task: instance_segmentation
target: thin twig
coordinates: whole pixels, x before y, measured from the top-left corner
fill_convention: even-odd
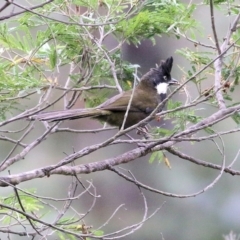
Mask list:
[[[20,197],[16,188],[13,188],[19,204],[22,210],[22,211],[26,213],[25,209],[23,205]],[[26,218],[29,222],[32,227],[38,234],[38,235],[42,236],[42,235],[37,229],[34,225],[31,218],[27,215],[25,216]]]
[[[5,5],[9,4],[8,5],[8,6],[12,4],[15,5],[16,5],[21,8],[25,9],[25,10],[17,12],[18,13],[12,13],[9,15],[7,15],[0,17],[0,21],[3,20],[14,17],[15,16],[19,15],[27,11],[29,11],[39,8],[43,7],[45,5],[50,3],[54,1],[55,0],[49,0],[45,2],[41,3],[43,4],[36,5],[32,7],[28,8],[24,8],[23,6],[17,4],[11,0],[6,0],[7,3]]]
[[[216,47],[219,55],[221,54],[221,50],[219,44],[216,30],[214,16],[214,11],[213,0],[210,0],[210,9],[211,21],[213,33]]]

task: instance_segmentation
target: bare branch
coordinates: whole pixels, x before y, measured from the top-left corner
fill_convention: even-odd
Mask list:
[[[12,13],[9,15],[4,16],[0,17],[0,21],[3,20],[8,19],[21,14],[27,11],[29,11],[43,7],[45,5],[50,3],[54,1],[55,0],[49,0],[41,4],[33,6],[34,7],[26,8],[24,7],[15,3],[14,1],[10,0],[6,0],[6,2],[4,6],[0,9],[0,12],[4,9],[12,4],[24,9],[25,9],[25,10],[17,12],[18,13]]]
[[[221,54],[221,52],[219,44],[216,30],[214,16],[214,11],[213,0],[210,0],[210,9],[211,21],[213,33],[216,47],[217,50],[219,55]]]
[[[20,197],[16,188],[13,188],[19,204],[22,210],[22,211],[26,213],[25,209],[23,205]],[[37,233],[38,234],[41,236],[43,235],[37,230],[36,225],[35,227],[31,219],[27,214],[26,217],[32,227]]]
[[[214,89],[216,93],[216,98],[220,109],[226,108],[224,99],[221,91],[217,91],[221,86],[222,76],[222,72],[223,58],[223,54],[227,48],[227,47],[230,43],[230,38],[235,31],[236,31],[236,27],[238,23],[240,18],[240,13],[235,19],[227,34],[223,43],[220,50],[219,48],[218,43],[215,38],[215,41],[218,47],[217,47],[219,50],[217,51],[221,53],[221,57],[217,58],[214,64],[215,70],[215,74]],[[210,5],[212,5],[212,1],[214,0],[210,0]],[[212,10],[212,7],[211,8]]]
[[[5,1],[7,2],[0,8],[0,12],[1,12],[8,7],[11,3],[9,1]]]
[[[217,170],[221,170],[221,166],[219,165],[214,164],[207,162],[201,160],[190,156],[179,151],[173,148],[167,148],[166,150],[174,155],[175,155],[183,159],[187,160],[196,164],[199,165],[210,168]],[[225,167],[224,170],[224,172],[228,173],[234,176],[235,175],[240,175],[240,171],[234,170],[230,168],[232,167]]]

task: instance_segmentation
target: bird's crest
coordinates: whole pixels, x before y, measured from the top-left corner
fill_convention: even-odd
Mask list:
[[[165,74],[170,74],[172,67],[173,63],[173,59],[174,58],[170,57],[165,61],[162,61],[160,66],[158,67],[162,69],[164,75]]]

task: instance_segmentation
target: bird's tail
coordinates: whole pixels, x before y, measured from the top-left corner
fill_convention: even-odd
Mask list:
[[[52,121],[51,122],[55,121],[70,120],[81,118],[92,117],[96,117],[110,114],[110,112],[106,110],[96,109],[73,109],[69,110],[54,111],[50,112],[40,113],[39,114],[29,117],[29,120]]]

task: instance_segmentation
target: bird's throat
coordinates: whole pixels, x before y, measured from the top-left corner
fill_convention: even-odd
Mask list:
[[[156,87],[157,91],[159,95],[164,94],[166,94],[168,89],[168,83],[162,82],[164,83],[159,83]]]

